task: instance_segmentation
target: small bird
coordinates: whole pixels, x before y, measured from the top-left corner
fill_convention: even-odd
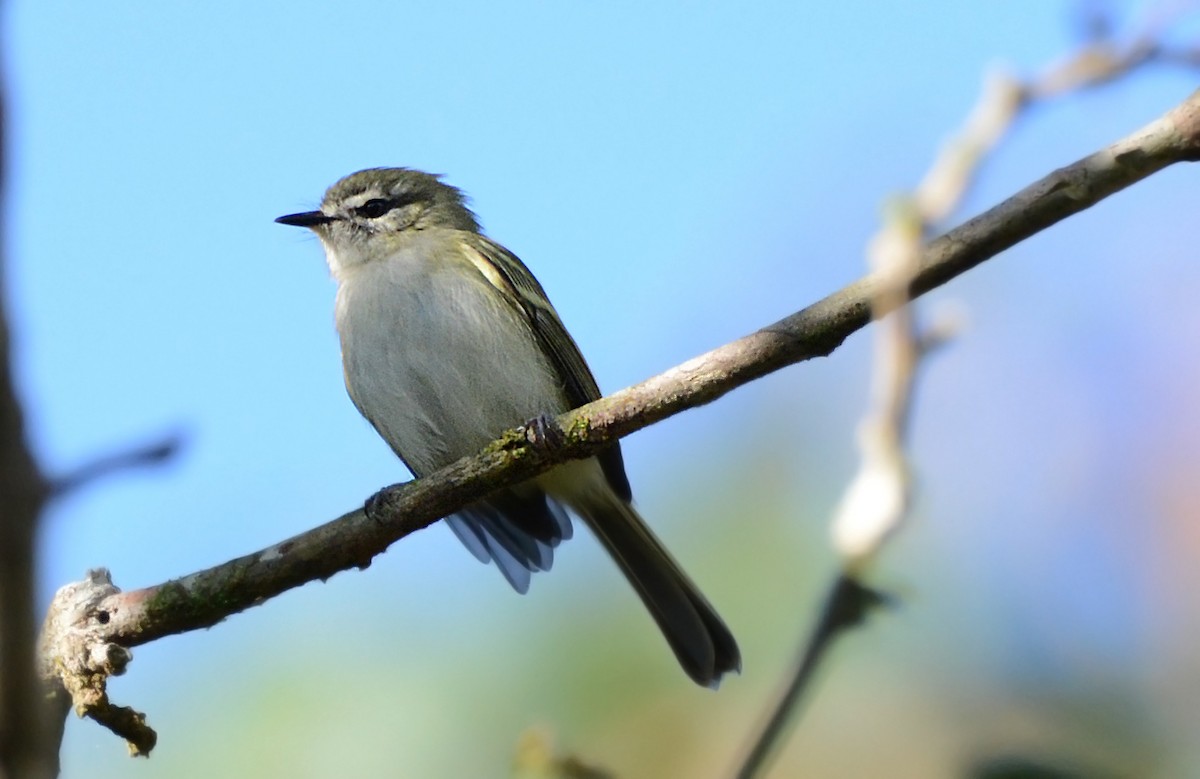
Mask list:
[[[351,400],[417,478],[481,449],[505,431],[534,419],[567,411],[602,397],[592,373],[538,281],[515,255],[484,235],[462,192],[434,175],[407,168],[373,168],[351,174],[327,189],[319,210],[278,217],[277,223],[309,228],[320,238],[331,273],[338,285],[335,318],[341,344],[345,381]],[[637,591],[688,675],[699,684],[715,687],[725,672],[740,670],[740,652],[731,632],[634,509],[620,449],[616,444],[595,458],[565,463],[534,479],[496,493],[446,519],[458,537],[480,561],[493,561],[517,592],[526,592],[532,571],[550,569],[554,548],[573,533],[567,509],[585,521]]]

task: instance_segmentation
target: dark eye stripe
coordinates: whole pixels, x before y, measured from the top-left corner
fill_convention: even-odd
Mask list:
[[[417,195],[410,193],[391,198],[374,198],[353,209],[353,213],[357,216],[368,219],[374,219],[382,216],[392,210],[418,202],[421,198]]]
[[[366,218],[377,218],[384,215],[396,205],[395,201],[391,201],[379,198],[369,200],[360,206],[353,209],[356,215]]]

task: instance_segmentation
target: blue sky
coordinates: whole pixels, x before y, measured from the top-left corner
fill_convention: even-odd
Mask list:
[[[469,193],[488,233],[520,255],[539,276],[607,391],[631,384],[800,308],[856,277],[883,198],[912,184],[976,97],[983,72],[1001,64],[1026,74],[1064,55],[1073,39],[1069,2],[921,3],[364,3],[349,9],[314,3],[13,3],[6,19],[10,102],[9,297],[34,440],[49,469],[62,469],[114,446],[181,428],[189,445],[168,468],[103,484],[56,505],[44,529],[41,595],[101,564],[126,588],[151,584],[259,548],[339,514],[406,473],[345,398],[332,319],[333,290],[316,240],[271,220],[316,205],[328,184],[361,167],[399,164],[439,172]],[[915,444],[924,492],[918,520],[887,563],[885,578],[944,608],[931,621],[971,613],[983,630],[959,659],[968,678],[986,668],[1004,689],[1047,675],[1073,690],[1084,665],[1157,711],[1148,672],[1173,634],[1155,630],[1162,615],[1160,549],[1140,531],[1165,515],[1169,490],[1146,487],[1196,448],[1187,399],[1194,385],[1194,173],[1172,170],[1012,251],[933,296],[963,303],[972,328],[932,364],[918,403]],[[581,606],[629,618],[608,641],[637,646],[638,671],[669,695],[694,695],[592,541],[581,535],[522,600],[438,527],[402,542],[369,570],[306,589],[205,633],[142,649],[117,697],[151,711],[165,744],[140,775],[210,775],[231,758],[184,725],[222,694],[258,701],[285,636],[316,667],[395,662],[432,691],[486,639],[520,655],[519,635],[569,643]],[[831,564],[823,524],[853,466],[853,427],[865,395],[868,340],[858,336],[831,358],[790,370],[630,438],[624,451],[639,505],[741,636],[748,663],[735,715],[702,697],[715,716],[741,721],[756,709],[799,629],[771,595],[792,586],[805,605]],[[1032,113],[990,163],[968,213],[1154,118],[1193,89],[1194,74],[1163,70]],[[548,720],[602,761],[621,736],[573,717],[512,658],[523,693],[466,673],[503,704],[477,764],[422,742],[397,751],[394,764],[435,776],[505,764],[520,727]],[[65,775],[128,775],[120,745],[83,723],[69,729]],[[428,701],[414,695],[408,716],[434,721]],[[269,762],[265,745],[247,744],[237,759]],[[207,681],[178,681],[178,664],[187,659]],[[760,575],[748,579],[721,550],[733,550]],[[745,528],[771,506],[791,518]],[[738,746],[733,736],[709,739],[726,759]],[[370,726],[393,734],[405,728],[373,713]],[[727,515],[693,520],[697,507],[727,506]],[[321,718],[294,714],[293,735]],[[886,623],[903,634],[921,614]],[[333,616],[313,636],[312,614]]]

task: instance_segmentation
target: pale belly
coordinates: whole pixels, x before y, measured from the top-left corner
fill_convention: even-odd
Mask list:
[[[563,389],[525,322],[485,279],[472,271],[445,272],[419,261],[375,263],[358,268],[339,285],[337,316],[347,388],[356,406],[417,475],[425,474],[462,456],[475,453],[505,430],[543,413],[556,414],[568,409]]]

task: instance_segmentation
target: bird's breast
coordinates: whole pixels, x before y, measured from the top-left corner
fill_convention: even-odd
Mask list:
[[[561,383],[522,314],[464,259],[445,258],[426,251],[410,251],[362,265],[340,279],[336,314],[347,387],[356,406],[418,476],[480,449],[502,432],[542,413],[560,413],[568,408]]]

